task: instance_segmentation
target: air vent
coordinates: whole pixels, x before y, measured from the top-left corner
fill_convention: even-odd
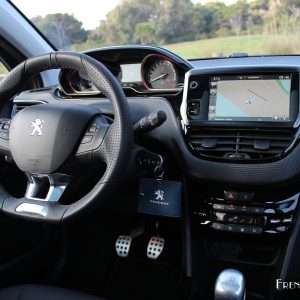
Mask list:
[[[263,128],[255,129],[250,129],[246,128],[242,129],[214,128],[188,128],[187,139],[195,153],[204,156],[214,158],[247,160],[258,159],[265,159],[274,157],[282,153],[291,143],[293,139],[293,134],[291,129],[267,129]]]
[[[43,101],[33,100],[25,101],[27,100],[15,100],[14,103],[12,111],[12,117],[16,115],[18,112],[27,107],[40,104],[44,104],[47,103]]]

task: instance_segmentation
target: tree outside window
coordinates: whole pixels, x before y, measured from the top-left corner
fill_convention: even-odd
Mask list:
[[[0,82],[8,73],[8,72],[7,68],[3,65],[1,61],[0,62]]]

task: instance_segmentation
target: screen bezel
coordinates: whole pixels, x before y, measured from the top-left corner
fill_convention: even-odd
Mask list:
[[[209,90],[213,89],[212,88],[212,82],[223,82],[228,80],[233,81],[237,81],[260,80],[276,80],[276,78],[266,78],[270,76],[275,77],[289,77],[290,82],[289,99],[289,112],[288,119],[290,119],[286,121],[284,120],[280,121],[274,120],[275,121],[266,119],[267,117],[253,117],[253,119],[240,117],[232,117],[228,116],[228,119],[219,116],[220,119],[211,119],[209,116],[209,108],[210,110],[212,100],[218,101],[216,97],[216,99],[211,98],[213,97],[210,91],[209,92],[207,121],[214,122],[242,122],[242,123],[246,122],[267,123],[271,123],[275,124],[282,123],[288,124],[295,121],[297,116],[294,114],[295,108],[293,104],[292,94],[293,86],[292,88],[293,77],[293,73],[289,72],[290,73],[267,73],[253,74],[255,73],[248,74],[234,74],[236,75],[229,74],[225,74],[219,75],[209,76]],[[263,77],[260,79],[239,79],[242,77]],[[218,88],[216,88],[216,96],[217,98]],[[217,81],[216,78],[221,78]],[[216,107],[217,109],[217,102]]]
[[[242,67],[238,66],[236,67],[221,67],[205,69],[194,69],[186,73],[185,86],[181,108],[181,115],[186,126],[202,126],[217,127],[221,126],[234,128],[237,127],[245,127],[253,128],[257,127],[276,128],[294,128],[298,127],[300,123],[299,110],[299,74],[300,70],[296,67],[290,66],[278,66],[274,67],[270,66],[259,66],[261,67],[245,66]],[[209,94],[209,78],[212,76],[233,76],[267,74],[292,74],[291,95],[295,108],[292,121],[288,122],[267,122],[263,121],[259,122],[255,121],[216,121],[208,120]],[[188,106],[191,101],[200,101],[200,113],[196,116],[190,116],[188,113]],[[190,89],[189,85],[192,81],[196,81],[199,83],[197,89]]]

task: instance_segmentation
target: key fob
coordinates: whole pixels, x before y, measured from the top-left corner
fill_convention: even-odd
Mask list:
[[[148,214],[170,217],[180,217],[181,215],[182,183],[177,181],[163,180],[159,180],[147,178],[141,178],[139,186],[139,191],[138,212]]]

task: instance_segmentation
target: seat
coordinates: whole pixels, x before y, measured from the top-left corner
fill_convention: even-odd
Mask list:
[[[8,287],[0,289],[0,300],[106,300],[103,298],[71,290],[55,287],[39,285],[31,285],[21,285]]]

